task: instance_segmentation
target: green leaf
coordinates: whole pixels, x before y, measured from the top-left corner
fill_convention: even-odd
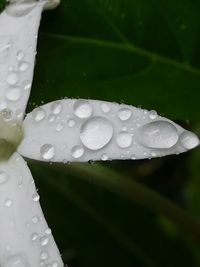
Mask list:
[[[76,97],[100,99],[112,101],[122,101],[134,105],[140,105],[145,108],[157,110],[174,119],[187,119],[198,120],[198,115],[200,72],[199,34],[200,22],[199,12],[200,8],[200,1],[181,0],[173,1],[143,0],[139,1],[119,0],[78,0],[76,1],[63,1],[60,7],[53,12],[45,13],[40,33],[37,64],[33,91],[31,101],[38,103],[38,94],[40,94],[40,99],[46,102],[57,98],[68,97]]]

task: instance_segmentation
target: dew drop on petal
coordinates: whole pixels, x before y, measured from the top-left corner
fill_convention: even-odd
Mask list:
[[[110,108],[111,109],[109,105],[110,104],[104,103],[102,105],[101,103],[101,108],[104,113],[106,113],[110,112]]]
[[[50,107],[53,114],[58,115],[62,110],[62,103],[59,101],[55,101],[57,102],[53,102],[51,105],[51,107]]]
[[[21,98],[22,92],[20,88],[18,87],[11,87],[7,89],[6,94],[6,98],[11,101],[17,101]]]
[[[157,112],[155,110],[151,110],[149,113],[149,118],[152,120],[156,119],[158,116]]]
[[[68,121],[68,126],[70,127],[74,127],[76,123],[75,120],[71,119]]]
[[[27,267],[30,265],[27,262],[27,260],[25,260],[24,256],[23,256],[20,254],[16,254],[14,255],[10,255],[6,261],[5,265],[3,266],[6,267]]]
[[[23,59],[25,56],[25,52],[22,50],[20,50],[18,51],[16,56],[18,61],[24,60]]]
[[[129,119],[130,119],[131,115],[132,115],[132,111],[128,108],[121,108],[118,112],[118,116],[120,120],[125,121]]]
[[[32,198],[34,202],[38,202],[40,198],[39,194],[38,193],[34,193],[32,197]]]
[[[13,201],[10,199],[6,199],[5,202],[5,206],[9,208],[13,205]]]
[[[84,152],[84,148],[80,146],[76,146],[72,148],[71,153],[73,158],[77,159],[83,156]]]
[[[75,102],[74,107],[74,114],[78,117],[82,119],[87,118],[88,118],[92,115],[93,109],[90,103],[88,102],[90,101],[84,100],[79,100]]]
[[[27,71],[29,67],[29,63],[24,61],[22,61],[19,65],[19,70],[22,72]]]
[[[117,143],[120,148],[127,148],[131,146],[132,142],[132,138],[131,134],[130,134],[126,132],[122,132],[118,134],[116,138]]]
[[[176,128],[172,123],[165,121],[154,121],[156,122],[151,122],[143,126],[138,133],[138,137],[141,144],[147,147],[152,148],[163,149],[167,149],[173,147],[177,142],[179,137],[178,132]]]
[[[48,229],[45,229],[45,234],[50,235],[52,234],[52,232],[50,228],[46,228]]]
[[[37,122],[41,121],[46,117],[46,113],[44,109],[39,107],[39,108],[34,109],[34,111],[32,113],[33,119]]]
[[[40,242],[41,246],[46,246],[49,242],[49,238],[45,236],[40,238]]]
[[[81,128],[80,134],[80,138],[85,147],[92,150],[98,150],[102,148],[108,144],[112,138],[113,136],[113,127],[111,123],[108,119],[101,117],[96,116],[90,119],[83,124]]]
[[[189,131],[184,131],[180,136],[179,138],[180,142],[180,143],[184,148],[190,150],[188,149],[192,149],[199,145],[200,142],[199,139],[196,134],[193,133]]]
[[[47,252],[45,251],[41,251],[40,255],[40,259],[43,260],[47,260],[49,256]]]
[[[38,238],[38,234],[36,233],[32,233],[31,235],[31,239],[32,241],[36,241]]]
[[[9,85],[14,85],[18,82],[19,78],[19,77],[17,72],[10,72],[7,76],[6,80]]]
[[[46,144],[42,146],[40,150],[41,155],[44,160],[51,160],[55,155],[55,149],[53,145],[49,144]]]
[[[106,154],[102,154],[101,159],[103,161],[107,161],[108,159],[108,155]]]

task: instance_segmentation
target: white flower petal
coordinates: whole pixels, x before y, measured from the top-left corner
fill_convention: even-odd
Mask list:
[[[157,157],[180,153],[193,148],[199,144],[199,140],[196,135],[184,129],[173,122],[160,116],[154,111],[149,111],[122,104],[111,103],[102,101],[75,99],[65,99],[65,100],[53,102],[36,109],[27,116],[23,124],[25,137],[18,149],[19,153],[29,158],[45,161],[66,162],[71,162],[75,161],[82,162],[93,160],[130,159],[137,159]]]
[[[0,92],[0,110],[8,108],[16,112],[17,117],[22,117],[26,107],[30,92],[33,77],[34,63],[36,51],[37,36],[41,15],[45,2],[46,1],[38,2],[29,1],[31,2],[16,2],[9,5],[7,7],[0,15]]]
[[[63,267],[63,264],[56,245],[50,230],[47,225],[39,203],[39,196],[36,190],[32,176],[26,162],[16,152],[8,161],[0,162],[0,266],[5,267],[16,266],[25,267],[30,266],[34,267],[43,266],[54,266]]]

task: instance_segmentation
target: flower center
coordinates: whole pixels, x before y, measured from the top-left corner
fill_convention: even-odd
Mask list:
[[[11,110],[8,109],[4,109],[0,111],[0,161],[3,160],[7,160],[16,150],[23,138],[23,133],[21,121],[15,119]]]

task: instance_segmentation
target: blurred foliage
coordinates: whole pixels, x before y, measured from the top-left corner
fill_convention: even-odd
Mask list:
[[[99,99],[120,102],[155,110],[176,121],[188,129],[194,130],[200,134],[199,112],[200,86],[200,0],[61,0],[61,5],[55,11],[44,12],[39,35],[38,51],[34,82],[28,110],[37,105],[65,97],[75,97]],[[53,231],[64,260],[71,267],[134,267],[178,267],[200,267],[199,227],[200,213],[200,151],[197,149],[186,154],[151,160],[135,161],[122,161],[101,163],[101,171],[98,172],[98,164],[91,165],[85,164],[86,177],[76,164],[62,167],[30,162],[30,166],[41,194],[42,205],[49,223]],[[126,197],[131,191],[124,184],[123,192],[112,190],[112,183],[108,186],[105,177],[117,181],[115,173],[121,175],[120,184],[123,184],[123,176],[128,178],[143,188],[149,188],[152,193],[152,203],[143,190],[139,191],[137,196]],[[170,214],[173,209],[173,203],[180,206],[185,212],[183,218]],[[96,176],[89,171],[93,168],[97,170],[100,179],[102,175],[102,183],[95,182]],[[159,195],[163,196],[165,200],[154,202]],[[113,175],[107,175],[107,170],[113,170]],[[172,210],[168,205],[168,200],[172,201]],[[188,228],[185,232],[184,217]],[[193,216],[192,222],[187,218]],[[195,229],[193,221],[197,224]]]

